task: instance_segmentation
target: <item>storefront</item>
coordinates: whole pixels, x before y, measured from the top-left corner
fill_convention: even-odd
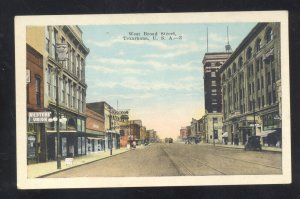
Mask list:
[[[86,155],[87,152],[86,147],[85,119],[85,118],[79,115],[75,115],[66,111],[61,111],[60,117],[59,130],[60,139],[61,153],[62,158],[69,157],[73,157],[77,156]],[[57,155],[57,124],[54,120],[50,122],[46,123],[47,135],[47,148],[48,160],[55,160]],[[52,110],[52,115],[56,117],[56,112]]]

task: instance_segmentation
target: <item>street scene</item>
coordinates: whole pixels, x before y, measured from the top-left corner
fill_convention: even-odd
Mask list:
[[[280,22],[265,23],[246,23],[136,24],[126,25],[66,25],[26,26],[26,41],[27,163],[27,178],[115,177],[178,176],[247,175],[259,175],[282,174],[282,142],[284,134],[282,127],[281,48]]]

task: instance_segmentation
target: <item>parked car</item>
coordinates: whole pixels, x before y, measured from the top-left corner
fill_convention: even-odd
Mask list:
[[[262,146],[260,142],[260,136],[250,136],[249,138],[248,136],[248,141],[246,142],[244,150],[256,150],[260,151],[262,150]]]

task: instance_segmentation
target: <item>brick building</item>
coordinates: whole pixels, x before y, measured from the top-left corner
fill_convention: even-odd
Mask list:
[[[44,91],[43,86],[44,82],[43,67],[43,56],[29,44],[27,42],[26,49],[26,58],[27,80],[27,112],[44,112]],[[47,157],[46,152],[46,144],[45,123],[28,123],[27,128],[27,155],[28,163],[35,162],[42,162],[46,161]]]
[[[104,121],[104,117],[100,114],[88,108],[86,108],[86,125],[87,145],[87,153],[103,151],[106,150],[105,145],[105,134]]]

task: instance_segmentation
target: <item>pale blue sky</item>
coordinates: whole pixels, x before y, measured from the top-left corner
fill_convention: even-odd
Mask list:
[[[203,70],[202,59],[207,49],[206,44],[206,28],[208,27],[209,52],[218,52],[225,51],[225,46],[227,42],[227,38],[226,27],[229,26],[229,39],[233,50],[238,46],[243,39],[250,31],[254,27],[256,23],[213,23],[208,24],[162,24],[140,25],[112,25],[80,26],[83,32],[83,39],[90,52],[86,60],[86,82],[88,86],[87,93],[87,102],[106,101],[117,109],[117,100],[120,109],[131,109],[131,119],[141,119],[147,128],[157,130],[161,138],[168,137],[176,138],[179,134],[180,127],[189,125],[193,117],[199,120],[204,112],[204,105]],[[128,36],[128,32],[159,32],[175,32],[177,36],[182,36],[183,40],[133,41],[124,41],[123,36]]]

